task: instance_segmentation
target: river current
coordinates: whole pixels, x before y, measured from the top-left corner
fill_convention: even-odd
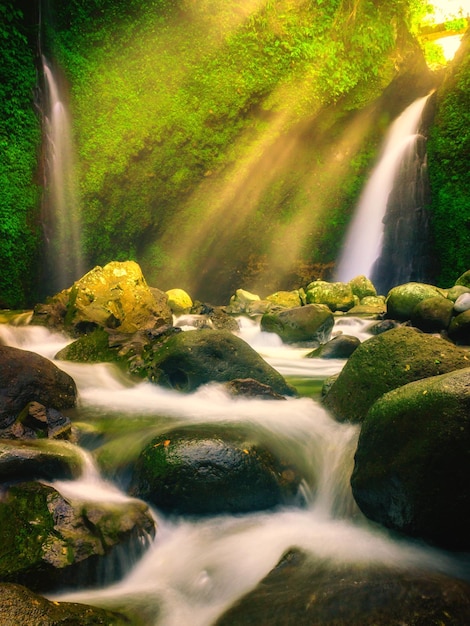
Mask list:
[[[285,401],[230,397],[220,385],[209,384],[188,395],[168,390],[146,382],[135,383],[112,366],[104,364],[76,364],[55,360],[58,366],[75,378],[79,395],[78,406],[71,418],[85,429],[96,424],[108,430],[107,443],[124,456],[133,445],[142,446],[150,437],[181,424],[237,423],[256,433],[258,441],[267,443],[298,468],[303,478],[301,489],[306,506],[281,508],[271,511],[240,515],[224,515],[194,519],[168,517],[153,508],[157,531],[151,546],[123,580],[100,589],[63,592],[53,599],[88,603],[138,613],[151,626],[209,626],[237,599],[252,589],[275,566],[286,551],[295,546],[320,559],[344,563],[369,563],[410,567],[418,566],[470,579],[468,565],[451,554],[414,542],[397,539],[364,518],[354,503],[349,484],[359,426],[335,422],[315,397],[289,398]],[[262,332],[255,322],[241,317],[239,335],[260,353],[262,357],[301,390],[340,371],[346,361],[303,358],[309,350],[284,345],[276,335]],[[83,443],[84,470],[79,480],[54,482],[54,486],[64,495],[104,501],[128,499],[123,484],[101,475],[94,460],[93,445],[87,446],[85,436]],[[0,325],[0,339],[5,344],[33,351],[51,359],[70,339],[40,327]],[[334,331],[356,336],[363,340],[369,337],[367,329],[371,322],[343,317],[337,320]],[[191,332],[192,317],[175,321],[187,332]]]

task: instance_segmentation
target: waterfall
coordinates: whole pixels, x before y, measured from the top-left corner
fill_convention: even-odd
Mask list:
[[[345,241],[343,252],[337,267],[337,280],[346,282],[358,275],[365,275],[373,279],[380,279],[380,284],[376,284],[379,293],[386,293],[391,286],[411,280],[414,272],[413,260],[410,256],[414,229],[419,228],[421,238],[425,235],[426,225],[424,210],[425,188],[425,170],[417,156],[425,157],[424,139],[418,132],[422,114],[429,95],[416,100],[394,121],[387,134],[379,161],[373,170],[361,196]],[[384,240],[388,240],[388,250],[405,235],[408,242],[405,253],[403,240],[399,251],[395,249],[394,255],[382,258]],[[398,174],[400,170],[409,174],[409,164],[415,162],[414,170],[415,176],[402,189],[403,179]],[[395,229],[395,238],[390,239],[384,231],[384,223],[387,229]],[[389,202],[393,199],[394,210],[389,212]],[[421,185],[415,184],[417,173]],[[397,211],[398,204],[402,208]],[[406,194],[406,188],[411,192]]]
[[[64,101],[64,88],[56,73],[46,59],[42,56],[42,67],[44,78],[44,138],[45,148],[43,214],[43,224],[46,247],[46,271],[47,291],[54,293],[70,285],[83,274],[80,239],[80,222],[78,208],[71,123]]]

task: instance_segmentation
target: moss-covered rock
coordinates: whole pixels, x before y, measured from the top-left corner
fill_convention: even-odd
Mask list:
[[[454,305],[452,301],[441,296],[437,296],[420,301],[414,308],[411,317],[413,325],[426,332],[439,332],[446,329],[449,325],[452,317]]]
[[[351,481],[354,496],[360,508],[369,518],[390,528],[446,548],[470,550],[470,490],[468,479],[470,472],[470,368],[438,376],[413,382],[385,394],[369,410],[362,426],[355,458],[355,466]]]
[[[193,301],[188,293],[182,289],[176,288],[165,291],[168,299],[168,305],[172,312],[176,315],[187,313],[190,311],[193,305]]]
[[[162,385],[182,391],[189,392],[204,384],[211,382],[226,382],[234,379],[252,378],[271,387],[276,392],[282,395],[292,395],[294,391],[277,371],[264,361],[261,356],[244,341],[227,330],[219,330],[203,329],[178,333],[169,338],[165,343],[150,348],[143,354],[145,372],[148,377]]]
[[[9,488],[0,505],[0,525],[2,529],[2,541],[0,547],[0,581],[24,584],[35,591],[44,591],[66,586],[90,586],[117,579],[126,572],[114,563],[109,572],[105,570],[106,557],[120,544],[129,544],[136,557],[142,553],[146,539],[154,533],[154,523],[146,505],[142,502],[104,503],[72,501],[63,497],[52,487],[37,483],[22,483]]]
[[[96,327],[116,329],[123,333],[133,333],[139,330],[171,324],[172,318],[171,311],[166,303],[161,300],[157,302],[146,282],[139,265],[133,261],[121,262],[112,261],[103,267],[96,266],[73,284],[71,288],[50,299],[47,304],[35,307],[32,323],[62,328],[73,334],[82,334]]]
[[[450,338],[454,341],[459,344],[466,345],[470,345],[470,309],[455,316],[452,320],[448,328],[448,333]]]
[[[331,311],[346,311],[352,308],[358,302],[354,297],[353,291],[350,283],[319,281],[314,281],[307,286],[306,291],[306,302],[309,304],[323,304],[329,307]]]
[[[284,625],[349,626],[393,626],[400,624],[419,625],[466,626],[470,612],[470,583],[440,574],[412,569],[394,569],[379,565],[356,565],[319,561],[297,550],[292,550],[284,556],[277,566],[260,582],[256,588],[237,601],[215,622],[215,626],[257,626],[261,624]]]
[[[106,362],[126,364],[128,360],[118,354],[118,350],[109,346],[109,333],[100,327],[96,329],[80,337],[70,344],[66,346],[55,355],[56,359],[81,363],[102,363]]]
[[[267,509],[294,501],[301,478],[292,466],[284,464],[267,449],[241,433],[218,427],[189,427],[167,432],[155,438],[143,450],[134,468],[131,493],[152,503],[158,508],[167,512],[178,514],[200,515],[230,513],[241,513]]]
[[[351,288],[353,294],[358,297],[360,301],[367,297],[377,297],[377,292],[375,287],[368,277],[362,275],[358,275],[349,281],[349,285]]]
[[[0,622],[5,626],[56,626],[60,625],[67,626],[136,626],[136,622],[122,614],[81,603],[51,601],[33,592],[29,589],[21,585],[5,583],[0,584]]]
[[[286,308],[291,308],[303,305],[300,293],[297,289],[292,291],[279,291],[272,294],[266,297],[266,300],[273,303],[274,305],[279,306]]]
[[[334,318],[332,312],[326,305],[316,304],[312,304],[300,307],[295,307],[290,309],[265,313],[261,319],[261,328],[263,331],[276,333],[280,336],[283,342],[288,343],[308,342],[314,345],[318,345],[327,341],[334,325]]]
[[[422,283],[410,282],[393,288],[389,292],[386,299],[387,313],[388,317],[394,319],[401,321],[406,321],[411,319],[415,307],[423,300],[441,295],[437,287]]]
[[[470,270],[468,270],[465,272],[456,280],[455,285],[464,286],[462,287],[470,288]]]
[[[340,421],[347,420],[354,422],[362,421],[373,403],[385,393],[415,380],[429,377],[468,367],[470,363],[470,355],[464,350],[443,339],[421,333],[409,327],[402,327],[393,329],[364,341],[354,352],[324,398],[325,405]]]

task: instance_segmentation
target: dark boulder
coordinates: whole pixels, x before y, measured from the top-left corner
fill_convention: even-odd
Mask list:
[[[358,337],[340,334],[308,354],[305,356],[308,358],[337,359],[348,359],[351,355],[361,343]]]
[[[276,333],[280,336],[283,342],[288,343],[308,342],[313,345],[318,345],[324,343],[329,339],[331,331],[334,325],[334,317],[330,309],[325,304],[309,304],[305,306],[295,307],[287,310],[273,311],[264,314],[261,320],[261,328],[263,331]]]
[[[2,531],[2,541],[0,545],[0,581],[23,584],[36,591],[43,592],[65,587],[87,587],[112,582],[126,573],[123,561],[115,557],[118,549],[125,544],[128,553],[136,558],[141,555],[146,546],[146,541],[154,532],[154,523],[146,505],[142,502],[100,503],[65,499],[55,488],[31,481],[11,486],[0,503],[0,527]]]
[[[446,548],[470,550],[470,490],[468,478],[470,474],[470,369],[464,369],[440,376],[429,378],[411,383],[384,395],[373,405],[363,422],[355,458],[355,466],[351,481],[354,497],[364,514],[371,519],[387,527]]]
[[[201,329],[179,333],[170,337],[165,343],[152,346],[143,352],[144,368],[148,377],[161,385],[182,391],[189,392],[204,384],[211,382],[227,382],[231,380],[243,378],[252,378],[271,387],[277,393],[283,395],[293,395],[295,392],[278,372],[263,360],[261,356],[244,341],[228,331],[220,330]]]
[[[45,439],[40,439],[32,441],[13,441],[4,438],[0,443],[0,482],[41,479],[45,480],[68,479],[76,478],[81,474],[83,461],[79,451],[76,447]]]
[[[417,570],[406,570],[390,569],[382,565],[364,566],[318,561],[297,550],[289,552],[255,589],[240,599],[215,622],[215,626],[258,626],[262,624],[272,626],[396,626],[400,624],[414,626],[467,626],[470,619],[470,583],[436,573]]]
[[[453,318],[449,326],[448,331],[449,338],[450,338],[458,344],[465,345],[470,345],[470,310],[466,310]]]
[[[300,479],[294,467],[279,460],[271,451],[239,432],[226,428],[189,427],[167,432],[153,439],[143,450],[135,466],[130,490],[131,494],[150,502],[163,511],[174,514],[195,515],[206,515],[228,513],[241,513],[269,509],[279,505],[293,503],[296,498]]]
[[[363,342],[353,353],[324,398],[325,405],[339,421],[361,422],[374,402],[385,393],[413,381],[468,367],[470,363],[470,355],[464,350],[440,338],[424,334],[410,327],[401,327],[373,337]]]
[[[35,353],[8,346],[0,346],[0,429],[6,428],[11,425],[27,406],[31,402],[37,402],[48,408],[59,410],[67,409],[75,406],[77,393],[75,382],[69,375],[61,370],[49,360]]]
[[[446,329],[450,324],[453,312],[454,303],[450,300],[441,296],[437,296],[420,301],[412,311],[411,319],[413,325],[425,332],[433,333],[437,333]]]

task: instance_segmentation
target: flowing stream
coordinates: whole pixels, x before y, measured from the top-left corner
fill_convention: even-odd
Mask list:
[[[381,155],[361,195],[348,231],[336,272],[337,281],[347,282],[359,274],[372,278],[374,264],[381,255],[384,232],[384,221],[387,210],[387,205],[400,165],[408,151],[413,147],[419,137],[418,130],[424,108],[430,95],[415,100],[393,123],[386,136]],[[400,264],[400,259],[395,259],[396,263]],[[411,210],[415,207],[405,207]]]
[[[461,575],[459,562],[446,553],[411,542],[394,540],[388,533],[367,522],[355,506],[349,485],[358,426],[336,423],[316,400],[308,397],[290,398],[285,401],[238,398],[230,398],[219,385],[210,384],[188,395],[166,390],[146,382],[133,383],[109,365],[75,364],[61,361],[56,364],[75,378],[79,392],[79,405],[72,419],[83,424],[105,424],[114,437],[113,442],[124,456],[135,441],[141,445],[154,435],[181,424],[222,422],[242,424],[286,458],[294,462],[303,477],[302,492],[307,505],[241,515],[223,515],[196,519],[168,517],[153,509],[157,525],[156,536],[146,553],[121,581],[99,589],[63,592],[53,599],[83,602],[137,613],[151,626],[208,626],[238,598],[253,588],[273,568],[288,549],[298,547],[320,559],[344,563],[376,563],[406,567],[416,566]],[[239,335],[291,381],[319,381],[341,370],[345,362],[303,358],[307,351],[282,344],[277,336],[262,332],[254,322],[243,319]],[[82,478],[72,481],[58,481],[53,485],[66,496],[75,496],[102,501],[128,500],[122,484],[101,477],[90,450],[82,449],[85,462]],[[0,340],[6,344],[34,351],[50,359],[70,340],[59,334],[53,334],[41,327],[0,325]],[[367,321],[339,317],[335,330],[367,339]],[[190,329],[191,318],[180,324]]]

